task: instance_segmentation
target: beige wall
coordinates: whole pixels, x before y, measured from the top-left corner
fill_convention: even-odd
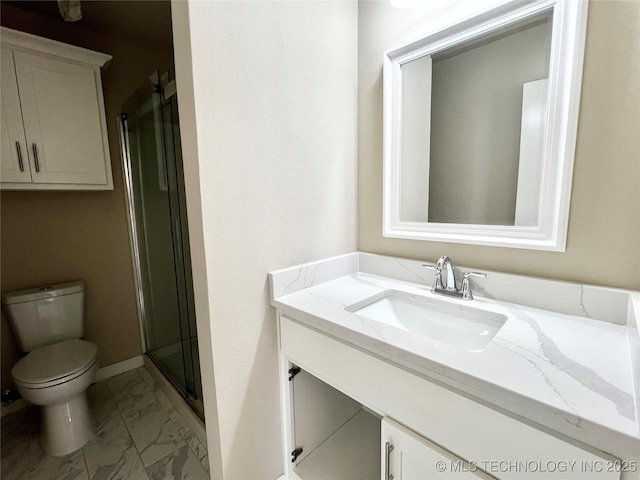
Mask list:
[[[172,64],[172,52],[131,43],[86,30],[77,24],[68,24],[59,19],[41,16],[3,3],[1,22],[4,26],[110,54],[114,57],[103,76],[109,142],[115,190],[103,192],[1,192],[1,271],[2,291],[82,278],[87,283],[87,313],[85,338],[97,344],[101,367],[141,354],[141,347],[134,288],[116,118],[121,111],[121,106],[154,69]],[[12,337],[3,318],[2,331],[2,389],[11,386],[10,369],[19,356]]]
[[[559,253],[382,238],[382,54],[384,50],[415,38],[446,15],[449,22],[454,11],[427,12],[425,7],[397,11],[387,2],[364,1],[359,5],[359,249],[364,251],[434,261],[441,255],[449,255],[457,263],[471,267],[618,287],[640,289],[640,140],[640,63],[640,2],[614,1],[590,1],[581,105],[566,253]]]
[[[180,108],[189,219],[202,214],[202,231],[190,228],[207,426],[213,478],[239,479],[276,478],[282,471],[282,462],[275,311],[269,306],[267,273],[272,270],[354,250],[356,246],[357,76],[357,2],[299,2],[268,1],[262,2],[194,2],[189,4],[189,38],[175,36],[178,95],[183,99],[189,97],[184,79],[192,76],[190,111],[181,99]],[[190,43],[192,66],[184,58]],[[184,33],[174,14],[174,28]]]

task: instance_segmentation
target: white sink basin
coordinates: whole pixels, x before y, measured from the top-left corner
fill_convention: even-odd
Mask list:
[[[363,317],[392,326],[470,351],[482,351],[491,341],[509,317],[501,313],[491,310],[475,301],[471,301],[472,305],[465,305],[443,298],[443,300],[419,296],[396,290],[387,290],[379,294],[347,307],[346,310]]]

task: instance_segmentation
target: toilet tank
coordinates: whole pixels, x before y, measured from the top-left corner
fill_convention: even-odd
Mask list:
[[[36,348],[69,339],[80,338],[84,335],[84,282],[79,281],[40,287],[24,290],[9,292],[2,294],[2,305],[19,347],[24,352],[29,352]]]

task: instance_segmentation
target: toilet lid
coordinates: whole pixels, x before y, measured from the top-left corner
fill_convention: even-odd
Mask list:
[[[12,376],[15,381],[24,384],[45,384],[59,379],[64,382],[64,377],[69,377],[91,365],[97,359],[97,345],[85,340],[73,339],[34,349],[14,365],[12,372]]]

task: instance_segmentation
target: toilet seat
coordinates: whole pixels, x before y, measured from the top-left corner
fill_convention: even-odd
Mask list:
[[[85,340],[73,339],[34,349],[13,366],[12,375],[14,382],[19,386],[36,389],[50,387],[64,383],[78,377],[92,368],[97,361],[97,345]]]

